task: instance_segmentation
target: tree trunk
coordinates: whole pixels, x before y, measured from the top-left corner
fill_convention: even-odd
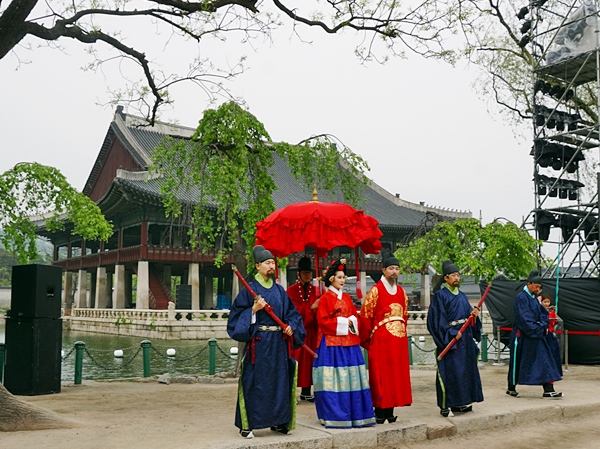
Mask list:
[[[74,427],[74,424],[62,416],[56,413],[28,403],[17,398],[7,391],[5,387],[0,384],[0,431],[16,431],[37,430],[57,428],[65,428]]]
[[[25,22],[28,16],[36,4],[38,0],[22,0],[11,2],[2,14],[0,14],[0,60],[19,43],[27,33],[27,29]]]

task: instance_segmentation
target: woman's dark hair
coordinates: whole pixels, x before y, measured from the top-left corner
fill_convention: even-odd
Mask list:
[[[323,278],[324,283],[328,288],[331,284],[330,278],[334,277],[337,271],[343,271],[346,275],[346,259],[339,259],[333,261],[327,269]]]

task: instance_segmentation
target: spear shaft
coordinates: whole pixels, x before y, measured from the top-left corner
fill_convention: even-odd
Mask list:
[[[251,287],[238,270],[236,266],[232,264],[232,269],[242,284],[254,299],[256,299],[260,296],[255,293]],[[273,311],[272,307],[267,303],[262,309],[283,329],[289,326],[283,322]],[[316,353],[305,344],[304,343],[300,346],[304,349],[311,355],[315,358],[319,357]]]
[[[442,352],[438,355],[437,360],[439,361],[449,352],[451,348],[458,340],[455,336]],[[462,335],[465,330],[468,326],[472,324],[475,317],[472,311],[466,322],[462,326],[459,331]],[[482,305],[486,298],[492,286],[491,282],[487,287],[479,302],[476,307],[480,310]]]

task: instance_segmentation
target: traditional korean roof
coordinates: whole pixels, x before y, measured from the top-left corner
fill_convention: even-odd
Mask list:
[[[106,213],[105,207],[123,197],[135,196],[153,204],[161,205],[160,189],[164,180],[159,176],[151,177],[148,171],[154,149],[167,136],[188,140],[195,130],[187,127],[158,123],[154,127],[143,126],[142,119],[124,113],[119,106],[110,126],[100,152],[84,188],[84,193],[89,195],[103,167],[107,164],[110,150],[117,139],[137,163],[139,171],[117,169],[112,185],[98,202]],[[427,213],[434,213],[446,218],[471,218],[471,212],[455,211],[408,202],[388,192],[373,182],[363,190],[364,201],[360,208],[378,220],[383,231],[409,232],[423,223]],[[276,208],[280,208],[292,203],[310,201],[312,193],[308,191],[296,181],[285,162],[276,155],[272,170],[278,190],[273,197]],[[194,203],[197,192],[183,190],[177,194],[181,202]],[[341,201],[341,197],[326,191],[319,191],[319,201]]]

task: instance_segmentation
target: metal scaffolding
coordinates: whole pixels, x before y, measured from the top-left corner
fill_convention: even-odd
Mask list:
[[[600,149],[599,107],[600,81],[599,9],[596,1],[576,1],[570,2],[539,0],[532,0],[528,6],[520,11],[518,17],[523,20],[521,46],[528,46],[532,55],[533,144],[531,152],[533,158],[534,208],[524,221],[524,226],[545,243],[540,250],[540,263],[544,277],[598,277],[600,273],[598,234],[599,225],[598,182],[600,175],[591,173],[597,171],[598,153]],[[597,102],[593,107],[589,107],[591,97]]]

